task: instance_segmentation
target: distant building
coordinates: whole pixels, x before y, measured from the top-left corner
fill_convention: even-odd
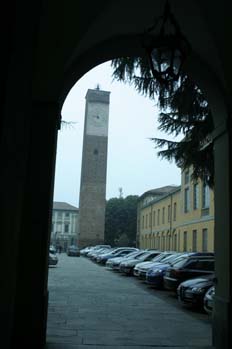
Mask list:
[[[171,202],[175,203],[179,198],[180,186],[169,185],[159,188],[150,190],[141,195],[138,201],[137,218],[137,245],[141,248],[153,248],[166,249],[160,239],[160,232],[165,230],[166,232],[170,230],[170,224],[169,219],[165,219],[166,214],[168,214],[168,210]],[[176,194],[178,198],[176,200]]]
[[[194,181],[191,180],[191,169],[182,172],[181,179],[181,186],[177,187],[169,186],[148,191],[140,196],[138,205],[137,222],[137,245],[141,248],[153,248],[162,250],[189,251],[214,251],[214,195],[213,191],[209,189],[208,185],[202,180]]]
[[[61,246],[65,252],[68,246],[77,243],[78,225],[79,213],[79,209],[74,206],[64,202],[53,202],[52,224],[51,233],[51,243],[56,247]]]

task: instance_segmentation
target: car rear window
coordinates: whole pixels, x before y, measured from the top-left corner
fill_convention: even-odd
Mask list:
[[[176,263],[173,264],[174,268],[183,268],[200,270],[213,271],[214,269],[214,260],[212,259],[196,259],[198,258],[188,260],[186,257]]]
[[[214,269],[214,261],[212,260],[198,260],[197,262],[196,269],[209,271],[213,271]]]

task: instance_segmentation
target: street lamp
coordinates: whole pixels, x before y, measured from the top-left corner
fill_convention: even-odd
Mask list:
[[[142,44],[145,49],[148,56],[149,63],[153,77],[158,80],[162,84],[168,86],[174,81],[178,81],[183,64],[190,50],[190,46],[188,42],[181,32],[179,26],[170,10],[170,6],[168,1],[166,1],[164,12],[162,16],[149,28],[146,31],[143,35]]]

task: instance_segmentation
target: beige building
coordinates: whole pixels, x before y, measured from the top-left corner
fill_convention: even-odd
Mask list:
[[[138,206],[137,223],[137,243],[140,248],[153,248],[163,250],[186,251],[214,251],[214,196],[213,192],[203,181],[199,180],[196,182],[191,181],[191,170],[182,172],[181,179],[181,186],[169,186],[148,191],[140,197]],[[159,196],[154,194],[159,192]]]
[[[68,246],[77,243],[78,224],[79,214],[79,209],[74,206],[64,202],[53,202],[52,224],[51,231],[51,243],[56,247],[61,246],[65,252]]]

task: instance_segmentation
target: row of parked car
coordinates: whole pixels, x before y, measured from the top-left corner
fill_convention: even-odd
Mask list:
[[[173,251],[143,250],[132,247],[125,247],[113,248],[108,245],[98,245],[91,247],[87,247],[81,250],[80,254],[89,258],[99,264],[104,265],[108,269],[129,275],[132,275],[145,282],[155,288],[167,290],[171,291],[176,294],[180,303],[184,305],[189,305],[198,309],[205,310],[208,314],[212,314],[213,308],[213,301],[215,290],[214,254],[210,252],[196,252],[182,253]]]
[[[49,248],[49,257],[48,262],[49,260],[49,266],[55,266],[57,265],[59,260],[57,254],[57,250],[53,245],[50,245]],[[71,256],[80,257],[80,249],[75,245],[70,245],[69,247],[68,245],[66,252],[67,256]],[[58,252],[61,253],[61,250],[57,249],[60,251]]]

